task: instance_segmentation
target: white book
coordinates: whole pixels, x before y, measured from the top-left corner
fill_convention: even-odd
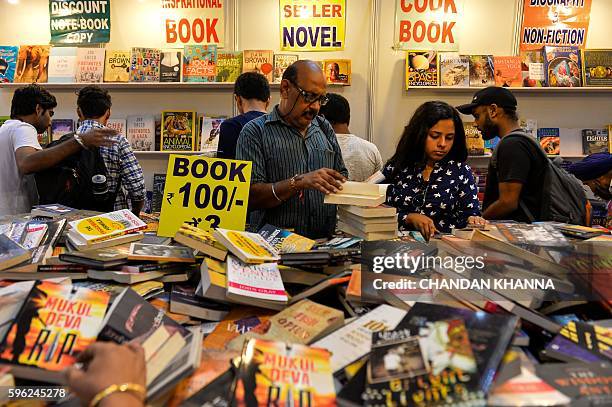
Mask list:
[[[236,297],[241,298],[251,298],[256,300],[273,301],[284,303],[288,302],[288,297],[284,287],[280,272],[276,263],[266,263],[253,265],[244,263],[235,257],[231,255],[227,257],[227,292],[228,298],[232,299]]]
[[[52,47],[50,52],[48,66],[48,83],[74,83],[76,79],[77,53],[77,47]]]
[[[127,124],[127,122],[125,118],[121,119],[122,118],[114,118],[112,119],[108,119],[106,126],[107,127],[116,130],[119,135],[121,135],[126,136]]]
[[[155,151],[155,120],[153,116],[147,115],[127,116],[126,133],[126,137],[130,143],[132,150],[137,151]]]
[[[221,124],[225,119],[225,117],[203,117],[200,130],[200,151],[205,151],[216,152],[218,148],[219,137],[220,133],[220,128]]]
[[[103,81],[104,66],[105,60],[105,48],[78,48],[77,53],[76,66],[76,82],[81,83],[99,83]]]
[[[393,330],[406,315],[407,311],[384,304],[380,306],[368,313],[354,320],[350,323],[311,345],[313,347],[323,348],[329,350],[332,354],[330,362],[332,371],[336,372],[361,358],[369,353],[371,349],[372,332],[386,330]]]

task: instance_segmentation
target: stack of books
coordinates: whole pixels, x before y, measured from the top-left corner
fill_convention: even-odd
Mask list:
[[[338,211],[338,228],[350,234],[361,238],[367,241],[392,239],[396,237],[398,225],[397,220],[396,209],[388,206],[382,205],[375,207],[363,207],[351,205],[340,205]]]

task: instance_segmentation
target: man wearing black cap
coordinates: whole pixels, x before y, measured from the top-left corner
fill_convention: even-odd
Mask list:
[[[483,208],[483,218],[488,219],[509,219],[523,222],[539,220],[541,210],[540,205],[544,176],[548,164],[538,145],[526,137],[520,136],[507,138],[508,134],[524,133],[519,124],[517,113],[517,100],[508,89],[500,87],[488,87],[477,92],[470,103],[456,107],[462,114],[474,116],[476,125],[485,140],[490,140],[497,136],[501,139],[492,156],[488,171]]]

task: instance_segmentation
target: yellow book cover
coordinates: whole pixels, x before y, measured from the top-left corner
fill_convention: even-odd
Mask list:
[[[211,233],[202,229],[197,228],[186,223],[185,222],[177,232],[177,234],[182,234],[190,238],[207,245],[213,246],[221,250],[227,250],[224,246],[215,239]]]
[[[104,82],[129,82],[129,75],[131,52],[129,51],[108,51],[106,55],[104,73]]]
[[[161,132],[161,138],[160,151],[195,151],[196,129],[196,113],[193,111],[180,111],[163,111],[161,121],[162,125]]]
[[[217,228],[214,233],[214,236],[234,254],[244,262],[251,263],[271,262],[280,260],[278,253],[262,236],[256,233],[231,230]]]
[[[327,84],[332,85],[344,85],[346,86],[351,85],[351,79],[352,75],[351,68],[351,59],[334,59],[332,60],[323,60],[323,67],[327,82]]]
[[[88,244],[91,244],[103,241],[126,234],[135,232],[146,229],[147,225],[129,210],[125,209],[70,222],[69,224],[72,229],[69,233],[76,235],[79,239],[84,241]]]

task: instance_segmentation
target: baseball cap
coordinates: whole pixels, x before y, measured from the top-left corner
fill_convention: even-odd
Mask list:
[[[516,110],[517,106],[517,101],[514,95],[507,89],[503,87],[498,87],[492,86],[483,89],[475,93],[471,103],[457,106],[457,110],[463,114],[467,115],[471,115],[475,107],[495,104],[500,107],[509,109]]]

